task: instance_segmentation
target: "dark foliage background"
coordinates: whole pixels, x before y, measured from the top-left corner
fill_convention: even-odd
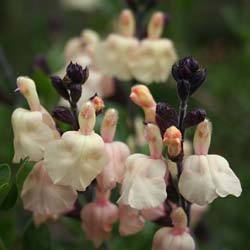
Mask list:
[[[231,164],[232,168],[241,180],[243,189],[242,197],[238,198],[217,199],[211,206],[202,224],[198,230],[199,245],[197,249],[229,250],[234,249],[246,250],[250,248],[249,234],[250,230],[249,204],[250,178],[249,174],[250,110],[250,78],[249,74],[250,64],[250,2],[246,0],[161,0],[158,9],[168,11],[172,17],[172,22],[166,27],[165,35],[171,38],[175,43],[180,57],[192,54],[208,69],[208,77],[206,82],[198,93],[191,99],[191,106],[205,108],[214,125],[211,153],[217,153],[224,156]],[[125,5],[122,0],[105,0],[102,8],[91,12],[72,11],[63,9],[58,0],[0,0],[0,7],[0,148],[0,163],[10,163],[13,180],[19,167],[11,164],[13,152],[10,118],[12,112],[15,107],[26,104],[15,92],[15,78],[19,75],[29,75],[35,79],[37,83],[42,103],[50,110],[57,101],[57,97],[49,84],[48,78],[40,72],[33,69],[33,63],[36,56],[41,54],[46,56],[53,71],[58,70],[63,64],[63,46],[70,37],[78,35],[83,28],[90,28],[96,30],[104,36],[112,30],[113,19]],[[39,250],[48,249],[58,250],[75,249],[93,249],[92,245],[86,241],[80,227],[79,221],[73,219],[63,218],[57,223],[45,225],[35,230],[30,221],[30,214],[23,210],[20,198],[16,203],[10,199],[18,192],[18,188],[11,191],[8,203],[1,207],[0,216],[0,249],[35,249]],[[115,232],[110,244],[110,249],[129,249],[133,250],[151,249],[152,233],[155,228],[154,224],[148,223],[143,232],[134,236],[122,239]],[[157,100],[165,101],[177,106],[177,99],[173,82],[171,78],[166,84],[149,86]],[[127,135],[123,126],[127,123],[120,122],[119,129],[124,133],[118,133],[117,138],[124,139]],[[121,111],[121,119],[126,119],[126,112],[118,106]],[[22,179],[26,173],[19,173]],[[193,130],[189,134],[191,140]]]

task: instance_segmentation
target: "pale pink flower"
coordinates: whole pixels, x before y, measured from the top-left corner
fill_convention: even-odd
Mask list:
[[[162,217],[166,216],[166,212],[164,204],[162,203],[160,206],[152,208],[144,209],[141,210],[141,213],[143,217],[147,220],[152,221],[159,219],[161,217]]]
[[[179,189],[182,195],[189,201],[196,204],[201,205],[205,205],[210,203],[219,196],[221,197],[225,197],[230,194],[239,197],[242,191],[241,185],[239,180],[230,167],[226,159],[221,156],[217,155],[211,155],[207,154],[210,143],[211,137],[211,125],[209,125],[209,121],[205,120],[205,121],[198,125],[195,135],[194,146],[196,155],[192,155],[187,158],[184,162],[183,169],[179,182]]]
[[[119,232],[121,236],[127,236],[135,234],[142,230],[144,226],[144,220],[142,216],[140,215],[138,210],[134,209],[127,205],[119,205]]]
[[[195,228],[195,226],[199,223],[206,212],[208,210],[209,206],[207,205],[201,206],[196,204],[192,204],[191,207],[190,213],[190,217],[191,221],[190,220],[191,228]]]
[[[155,207],[159,206],[167,197],[166,188],[166,183],[164,178],[166,174],[167,168],[166,163],[162,156],[162,141],[159,129],[156,125],[152,124],[146,124],[146,137],[149,143],[150,153],[152,155],[148,156],[143,154],[135,154],[131,155],[127,158],[124,179],[122,184],[121,195],[120,199],[118,201],[119,203],[128,205],[135,209],[139,209]]]
[[[52,216],[62,214],[71,210],[73,207],[77,197],[77,193],[70,187],[54,184],[53,183],[46,170],[43,161],[39,161],[41,162],[36,163],[31,172],[30,172],[23,185],[21,196],[24,206],[24,208],[33,212],[37,215],[37,221],[42,217],[46,218]],[[42,215],[39,217],[38,219],[38,215]]]
[[[22,159],[28,157],[30,161],[37,161],[43,158],[45,148],[48,143],[56,138],[59,138],[59,134],[57,130],[54,122],[52,118],[49,114],[40,104],[39,98],[37,93],[35,84],[33,80],[27,77],[17,77],[17,83],[18,89],[20,92],[26,99],[29,105],[30,111],[22,108],[18,108],[13,112],[12,117],[12,124],[14,135],[14,146],[15,154],[13,160],[14,163],[18,163]]]
[[[96,196],[96,200],[84,206],[81,211],[82,227],[86,234],[87,239],[91,240],[97,248],[106,240],[107,240],[111,237],[112,229],[113,224],[117,221],[118,217],[118,207],[113,204],[109,201],[110,191],[102,192],[97,189]]]
[[[79,115],[80,131],[69,131],[63,134],[61,138],[48,144],[45,151],[45,164],[49,174],[55,184],[70,186],[76,190],[83,191],[96,177],[103,169],[108,161],[103,140],[100,136],[93,131],[96,119],[94,105],[90,102],[88,102],[83,105]]]
[[[171,217],[174,227],[164,227],[158,230],[154,236],[152,250],[184,250],[182,249],[189,250],[195,250],[195,245],[194,241],[189,232],[189,230],[187,226],[187,220],[186,215],[182,208],[177,208],[172,212]]]

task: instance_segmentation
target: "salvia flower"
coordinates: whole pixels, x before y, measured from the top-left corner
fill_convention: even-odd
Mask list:
[[[53,119],[50,115],[40,104],[39,98],[37,93],[35,84],[33,80],[27,77],[18,77],[17,82],[18,89],[20,92],[26,99],[29,105],[30,110],[25,109],[21,108],[17,108],[12,115],[12,125],[14,133],[14,146],[15,154],[13,160],[14,163],[18,163],[21,159],[25,159],[27,157],[32,161],[40,161],[43,157],[45,148],[48,143],[56,138],[59,138],[59,134],[56,129]]]
[[[211,123],[207,120],[204,121],[197,126],[194,138],[194,143],[195,155],[190,156],[185,159],[183,167],[183,171],[180,177],[179,184],[179,189],[184,198],[193,203],[200,205],[205,205],[210,203],[219,196],[221,197],[225,197],[230,194],[237,197],[240,196],[242,190],[240,181],[231,169],[226,159],[218,155],[208,154],[208,151],[211,139]]]
[[[190,96],[198,89],[205,80],[206,78],[206,69],[201,68],[199,64],[193,57],[189,56],[182,59],[172,67],[172,74],[175,80],[179,83],[178,90],[180,98],[184,98],[183,93],[188,92]],[[188,85],[189,82],[189,87]],[[188,96],[187,94],[186,97]]]
[[[106,111],[104,118],[102,122],[101,131],[101,135],[105,143],[106,153],[108,157],[108,161],[100,175],[97,176],[97,180],[99,187],[105,190],[109,189],[113,189],[116,185],[116,183],[121,183],[123,178],[125,165],[125,162],[130,153],[128,146],[124,143],[119,141],[113,141],[116,129],[118,118],[118,112],[114,109],[110,109]]]
[[[121,34],[110,34],[104,41],[99,44],[97,49],[96,54],[97,63],[101,69],[104,73],[110,76],[114,76],[121,80],[131,80],[133,77],[129,68],[130,55],[132,50],[138,45],[139,41],[134,36],[133,38],[135,27],[134,18],[133,13],[129,10],[124,10],[120,16],[120,30]]]
[[[136,85],[131,88],[131,90],[130,99],[137,105],[143,109],[145,116],[145,122],[150,122],[154,123],[155,121],[156,102],[155,101],[149,89],[144,85]]]
[[[139,81],[148,84],[154,82],[165,82],[170,75],[172,66],[177,59],[177,55],[172,40],[165,38],[161,38],[162,33],[164,28],[164,24],[165,18],[164,13],[160,12],[153,13],[153,15],[149,23],[148,28],[148,36],[139,43],[137,45],[131,52],[131,57],[129,61],[129,67],[134,78]]]
[[[71,186],[76,190],[83,191],[96,177],[103,169],[103,168],[107,163],[107,158],[103,139],[97,134],[93,130],[96,118],[94,106],[91,102],[87,102],[82,107],[79,114],[80,131],[69,131],[63,134],[61,138],[50,143],[48,145],[45,152],[45,163],[49,174],[55,184],[59,184]]]
[[[96,197],[95,201],[85,205],[81,211],[82,227],[85,232],[88,239],[92,241],[97,248],[100,247],[103,242],[111,237],[112,229],[113,224],[118,220],[119,212],[117,206],[113,204],[109,201],[110,191],[102,192],[97,187],[96,192]]]
[[[152,250],[184,250],[182,249],[189,250],[193,250],[195,249],[195,245],[194,241],[189,232],[189,230],[187,226],[187,218],[185,213],[183,209],[179,207],[179,208],[174,209],[172,213],[171,212],[171,217],[173,225],[173,227],[164,227],[158,230],[154,236]]]
[[[150,156],[142,154],[135,154],[131,155],[127,158],[124,179],[122,184],[121,195],[120,199],[118,201],[119,203],[128,205],[133,208],[138,209],[148,208],[155,207],[159,206],[167,197],[166,188],[166,183],[164,178],[166,174],[167,170],[166,163],[162,156],[162,140],[159,129],[156,125],[152,124],[147,124],[145,129],[146,133],[146,138],[149,144],[150,152]]]
[[[140,214],[139,211],[127,205],[120,204],[119,207],[119,232],[121,236],[127,236],[135,234],[142,230],[144,227],[145,220],[143,218]]]
[[[21,196],[24,206],[24,208],[42,216],[47,217],[62,214],[72,209],[77,197],[77,193],[70,187],[54,184],[53,183],[47,172],[43,161],[39,161],[41,162],[36,163],[31,172],[30,172],[23,185]]]

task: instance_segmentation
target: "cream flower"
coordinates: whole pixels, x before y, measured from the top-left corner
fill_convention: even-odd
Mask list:
[[[96,248],[100,247],[104,240],[108,240],[111,236],[112,228],[113,224],[117,221],[118,217],[118,207],[113,204],[109,201],[110,192],[100,192],[100,190],[97,190],[96,195],[96,200],[84,206],[81,211],[82,227],[86,234],[87,238],[93,242]]]
[[[172,212],[171,217],[174,226],[173,228],[169,227],[164,227],[158,230],[154,236],[152,250],[195,250],[195,245],[194,241],[189,232],[187,225],[187,219],[185,213],[182,208],[177,208]]]
[[[54,215],[62,214],[72,209],[77,197],[77,193],[70,187],[63,186],[54,184],[46,171],[43,161],[39,161],[41,162],[36,163],[34,167],[24,182],[21,194],[22,201],[23,199],[24,208],[33,212],[37,215],[37,220],[42,220],[43,215],[46,219],[46,217]],[[38,215],[42,215],[39,217]]]
[[[43,157],[45,147],[48,143],[56,138],[59,138],[59,134],[56,129],[55,124],[52,118],[49,114],[41,105],[36,91],[36,87],[34,81],[29,78],[25,77],[18,77],[17,81],[18,89],[24,96],[27,100],[30,108],[30,110],[19,108],[14,111],[12,115],[12,124],[14,135],[14,146],[15,154],[13,160],[14,163],[18,163],[21,159],[25,159],[27,157],[32,161],[40,161]]]
[[[102,5],[102,1],[100,0],[61,0],[62,5],[67,9],[71,9],[81,11],[91,11],[98,8]]]
[[[135,234],[142,230],[144,226],[144,222],[145,222],[142,216],[140,215],[138,210],[134,209],[127,205],[119,205],[119,232],[121,236],[127,236]]]
[[[118,201],[119,203],[126,204],[136,209],[150,208],[159,206],[167,197],[166,188],[166,184],[164,178],[166,171],[166,163],[162,156],[162,141],[161,137],[160,132],[157,126],[149,123],[146,127],[146,137],[149,143],[150,151],[151,155],[149,156],[141,154],[134,154],[128,157],[126,163],[125,174],[124,179],[122,184],[121,195],[120,199]]]
[[[221,197],[225,197],[230,194],[239,197],[242,191],[241,185],[239,180],[230,167],[226,159],[221,156],[217,155],[211,155],[207,154],[208,149],[210,144],[211,130],[211,125],[208,125],[209,121],[205,119],[205,121],[198,125],[197,129],[195,133],[195,138],[194,143],[195,153],[200,155],[192,155],[185,159],[183,167],[183,171],[180,178],[179,183],[179,189],[182,195],[189,201],[196,204],[201,205],[205,205],[210,203],[219,196]]]
[[[109,159],[108,163],[104,168],[101,174],[97,178],[98,185],[103,189],[111,189],[115,187],[117,183],[121,183],[123,178],[125,162],[130,153],[128,146],[124,143],[117,141],[113,141],[113,139],[116,129],[118,118],[118,112],[114,109],[110,109],[106,111],[102,124],[101,129],[101,135],[105,143],[105,148]]]
[[[130,59],[130,55],[134,48],[138,46],[139,42],[136,38],[133,37],[135,26],[134,22],[134,18],[132,12],[128,10],[124,10],[120,17],[120,26],[121,34],[110,34],[106,39],[106,40],[100,43],[97,49],[96,55],[97,63],[101,69],[104,73],[110,76],[114,76],[122,80],[128,80],[132,79],[132,75],[130,70],[128,66]]]
[[[88,102],[83,105],[79,115],[80,131],[70,131],[63,134],[61,139],[51,142],[47,147],[45,151],[45,163],[49,174],[55,184],[70,185],[74,190],[84,191],[89,184],[93,181],[107,163],[107,158],[103,140],[98,134],[94,133],[93,129],[96,121],[94,106],[89,102]]]
[[[172,41],[168,39],[164,38],[160,38],[163,30],[164,24],[164,14],[160,12],[156,12],[152,17],[148,27],[148,38],[142,40],[142,42],[137,45],[137,48],[133,49],[129,62],[129,68],[131,72],[135,79],[144,83],[148,84],[154,82],[165,82],[169,76],[171,72],[172,66],[177,59],[177,55]]]

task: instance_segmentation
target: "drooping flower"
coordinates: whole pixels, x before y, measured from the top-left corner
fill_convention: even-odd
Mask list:
[[[137,105],[143,109],[145,116],[145,122],[150,122],[154,123],[155,121],[156,102],[151,94],[149,89],[144,85],[136,85],[131,88],[131,90],[130,99]]]
[[[148,28],[148,36],[139,43],[138,42],[137,47],[132,50],[131,55],[129,62],[129,68],[131,71],[134,78],[141,82],[148,84],[154,82],[165,82],[169,76],[171,72],[172,66],[177,59],[177,55],[174,46],[173,42],[169,39],[165,38],[161,38],[162,33],[164,28],[164,22],[165,18],[163,13],[159,12],[153,13],[153,15],[149,23]]]
[[[54,184],[53,183],[46,170],[43,161],[39,161],[41,162],[36,163],[34,167],[26,179],[23,185],[21,196],[25,209],[29,210],[36,214],[36,217],[39,225],[39,221],[43,221],[42,218],[47,219],[48,217],[60,215],[73,209],[74,203],[77,197],[77,193],[70,187]]]
[[[89,184],[95,179],[98,174],[102,171],[108,160],[107,157],[103,140],[100,136],[93,131],[96,119],[95,110],[91,102],[87,102],[82,107],[79,114],[80,131],[68,131],[62,135],[61,139],[49,143],[45,151],[45,163],[49,174],[55,184],[60,184],[73,187],[75,190],[84,191]]]
[[[164,227],[158,230],[154,236],[152,250],[181,250],[185,249],[186,250],[193,250],[195,249],[195,245],[194,241],[189,232],[189,230],[187,226],[187,218],[185,213],[182,208],[179,207],[174,210],[171,214],[171,218],[174,226],[172,227]]]
[[[121,13],[120,20],[120,34],[110,34],[104,41],[100,43],[97,49],[96,55],[97,63],[101,69],[104,73],[110,76],[114,76],[122,80],[131,80],[133,76],[132,75],[128,65],[130,60],[131,60],[130,55],[139,42],[135,37],[133,37],[135,30],[135,23],[133,13],[129,10],[125,10]]]
[[[103,241],[108,240],[111,236],[112,228],[113,224],[117,221],[118,217],[118,207],[109,201],[110,191],[104,191],[106,192],[100,191],[97,187],[96,192],[96,200],[84,206],[81,211],[82,227],[85,232],[88,239],[94,243],[95,247],[99,247],[103,242]]]
[[[183,171],[180,178],[179,183],[179,189],[182,195],[190,202],[195,203],[199,205],[205,205],[210,203],[219,196],[221,197],[225,197],[230,194],[231,194],[237,197],[240,196],[242,190],[241,185],[239,180],[230,167],[226,159],[221,156],[217,155],[211,155],[207,153],[209,148],[211,137],[211,125],[209,121],[205,120],[204,122],[200,123],[197,127],[194,138],[194,147],[196,155],[192,155],[187,158],[184,162]]]
[[[25,97],[29,105],[30,110],[25,109],[21,108],[17,108],[12,115],[12,124],[14,135],[14,146],[15,154],[13,160],[14,163],[18,163],[21,159],[25,159],[27,157],[32,161],[38,161],[42,159],[44,154],[45,147],[48,143],[56,138],[59,138],[59,135],[52,117],[50,115],[40,104],[39,98],[37,93],[35,84],[33,80],[27,77],[17,77],[17,83],[18,89],[23,96]]]
[[[105,190],[109,189],[113,189],[116,185],[116,183],[121,183],[123,178],[125,162],[130,153],[128,146],[124,143],[119,141],[113,141],[116,129],[118,118],[118,112],[114,109],[109,109],[105,114],[102,124],[101,129],[101,135],[105,143],[105,147],[108,158],[108,161],[100,175],[97,176],[97,180],[99,187]]]
[[[156,220],[161,217],[165,216],[166,214],[165,208],[163,203],[161,204],[157,207],[152,208],[144,209],[141,210],[141,213],[144,219],[145,218],[147,220],[152,221]]]
[[[146,138],[149,144],[150,152],[150,156],[142,154],[135,154],[131,155],[127,158],[124,179],[122,184],[121,195],[120,199],[118,201],[119,203],[128,205],[134,208],[139,210],[145,208],[157,207],[165,200],[167,196],[166,189],[166,183],[164,178],[166,174],[167,168],[166,163],[162,156],[162,141],[161,137],[160,132],[157,126],[153,124],[147,124],[145,129],[146,133]]]
[[[119,232],[121,236],[127,236],[135,234],[142,230],[144,226],[144,222],[145,222],[142,216],[140,215],[138,210],[134,209],[127,205],[120,204],[119,207]]]

